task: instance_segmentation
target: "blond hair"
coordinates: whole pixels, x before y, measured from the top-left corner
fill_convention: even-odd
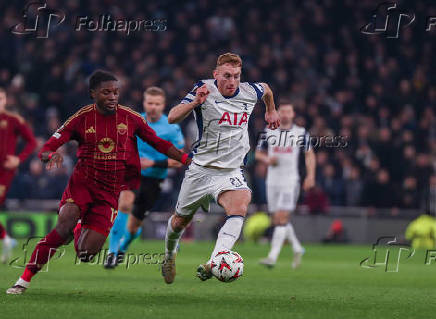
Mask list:
[[[145,95],[158,96],[164,96],[162,97],[166,98],[166,95],[164,90],[158,87],[154,86],[147,88],[144,92],[144,97]]]
[[[220,55],[217,60],[217,64],[216,66],[218,67],[224,64],[228,63],[234,66],[237,66],[242,67],[242,60],[240,56],[236,54],[232,53],[225,53],[221,55]]]

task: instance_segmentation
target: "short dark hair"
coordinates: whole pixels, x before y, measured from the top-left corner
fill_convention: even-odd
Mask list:
[[[92,90],[98,87],[101,82],[110,81],[118,81],[118,79],[111,73],[107,71],[101,70],[95,70],[91,75],[89,79],[89,89]]]
[[[6,94],[6,89],[5,88],[0,86],[0,92],[2,92]]]

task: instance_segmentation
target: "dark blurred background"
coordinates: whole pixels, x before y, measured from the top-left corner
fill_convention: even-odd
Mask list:
[[[436,91],[435,32],[425,32],[426,16],[436,16],[435,5],[425,1],[396,2],[402,7],[415,13],[417,19],[412,26],[402,29],[399,38],[388,39],[385,35],[368,35],[360,33],[360,28],[371,21],[371,14],[380,2],[373,1],[335,1],[331,0],[281,1],[101,1],[47,1],[47,6],[65,12],[65,22],[50,30],[48,39],[14,35],[9,31],[10,27],[22,21],[23,1],[0,2],[0,84],[8,91],[8,107],[24,116],[31,125],[41,145],[67,118],[82,106],[91,102],[87,88],[87,78],[97,67],[113,71],[123,83],[121,102],[139,111],[142,107],[142,92],[151,85],[161,86],[167,93],[167,111],[181,100],[197,80],[210,78],[218,55],[229,51],[240,54],[243,60],[243,81],[267,82],[273,90],[277,105],[281,99],[291,99],[297,114],[296,123],[305,127],[315,136],[341,136],[346,138],[347,146],[341,148],[318,145],[315,150],[317,155],[317,187],[299,199],[309,213],[328,213],[332,206],[364,206],[372,215],[381,207],[394,216],[407,209],[436,214]],[[46,172],[35,155],[21,166],[8,197],[18,199],[59,199],[75,161],[75,144],[70,144],[62,149],[66,159],[64,168],[53,173]],[[128,19],[166,19],[166,30],[155,32],[91,32],[73,30],[78,16],[87,15],[96,19],[103,14]],[[253,193],[253,203],[261,207],[266,203],[264,182],[266,167],[254,162],[252,153],[247,169]],[[171,210],[176,198],[183,170],[173,170],[164,185],[165,194],[172,200],[161,200],[156,210]],[[264,105],[258,105],[250,122],[251,141],[254,147],[258,135],[264,128]],[[196,126],[192,118],[181,123],[188,147],[195,139]]]

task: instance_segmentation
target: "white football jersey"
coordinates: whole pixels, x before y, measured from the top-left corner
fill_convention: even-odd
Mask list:
[[[267,185],[288,186],[298,183],[300,178],[298,169],[300,150],[308,151],[311,147],[309,133],[302,127],[293,124],[290,130],[285,130],[279,129],[275,130],[265,129],[265,131],[259,135],[258,148],[265,151],[267,150],[269,157],[275,157],[279,160],[276,166],[269,165],[266,180]]]
[[[202,166],[210,166],[220,168],[238,168],[244,164],[245,157],[250,148],[248,132],[248,122],[251,114],[256,103],[263,97],[264,89],[261,84],[244,82],[240,84],[233,96],[229,97],[224,97],[218,90],[215,79],[201,80],[195,85],[192,91],[187,94],[181,103],[188,103],[194,100],[197,88],[205,84],[210,92],[205,102],[194,109],[194,115],[197,123],[198,131],[198,136],[197,140],[193,145],[193,162]]]

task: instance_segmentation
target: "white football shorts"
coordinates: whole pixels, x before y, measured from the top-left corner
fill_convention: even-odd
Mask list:
[[[181,187],[176,207],[176,213],[181,216],[189,216],[194,214],[200,207],[207,212],[211,201],[214,200],[218,203],[218,196],[223,192],[229,190],[242,190],[247,189],[251,191],[247,184],[241,168],[233,169],[226,169],[208,168],[192,163],[186,171]]]
[[[268,210],[271,214],[281,210],[286,211],[292,212],[295,210],[297,202],[299,197],[300,189],[300,185],[299,180],[287,186],[267,185],[267,194]]]

